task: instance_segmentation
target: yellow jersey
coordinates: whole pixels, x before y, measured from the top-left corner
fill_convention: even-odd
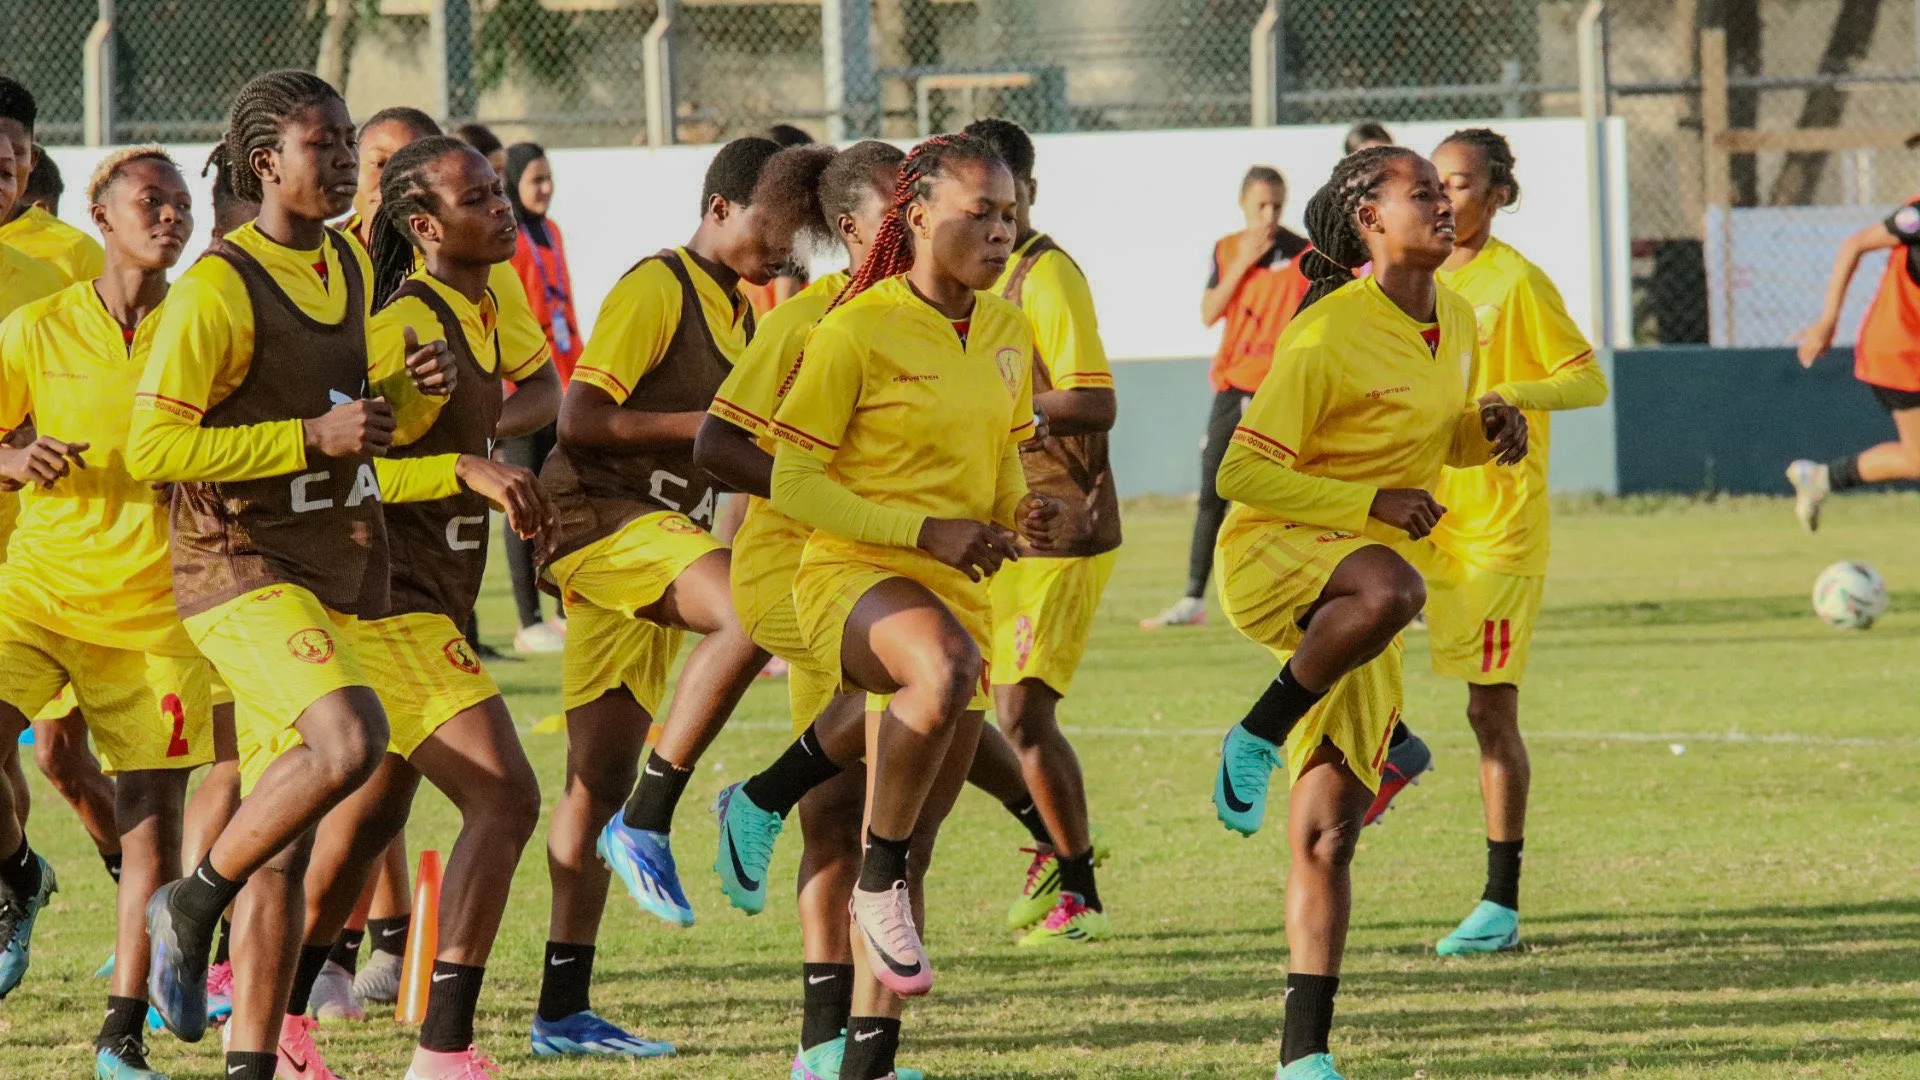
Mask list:
[[[179,656],[196,655],[174,605],[169,546],[169,507],[163,496],[127,472],[125,445],[134,396],[158,315],[145,318],[131,341],[104,306],[90,280],[21,308],[0,324],[0,433],[31,421],[43,436],[89,444],[85,469],[76,468],[49,490],[32,485],[20,493],[21,511],[11,558],[0,570],[0,592],[9,613],[73,639],[100,646]]]
[[[508,370],[529,374],[550,358],[549,344],[544,330],[533,314],[525,287],[509,260],[494,264],[489,272],[488,283],[496,307],[501,356]],[[350,215],[337,228],[358,251],[365,253],[366,249],[358,235],[360,220],[357,215]],[[372,298],[373,307],[382,308],[386,297]],[[415,270],[424,265],[423,260],[416,255]],[[491,349],[486,363],[491,363]]]
[[[596,386],[618,403],[624,403],[642,379],[663,359],[682,316],[683,292],[678,279],[664,262],[650,259],[622,277],[602,303],[592,333],[577,362],[571,381]],[[681,261],[695,287],[706,323],[716,346],[730,361],[739,357],[747,346],[751,307],[734,290],[722,289],[683,246],[671,250],[671,256]]]
[[[1443,466],[1486,463],[1491,451],[1476,409],[1465,395],[1476,364],[1477,338],[1471,305],[1444,287],[1437,289],[1437,323],[1419,323],[1386,297],[1371,275],[1347,284],[1297,315],[1276,344],[1273,366],[1237,426],[1218,473],[1220,494],[1234,503],[1222,532],[1292,522],[1367,536],[1387,542],[1406,541],[1405,533],[1368,517],[1375,493],[1390,488],[1436,489]]]
[[[977,292],[963,342],[955,323],[920,298],[901,275],[882,281],[827,315],[814,327],[792,384],[775,411],[773,429],[784,453],[797,450],[826,463],[831,477],[849,492],[880,506],[919,516],[992,522],[1011,515],[1003,489],[1010,455],[1018,478],[1017,445],[1032,434],[1033,329],[1020,309],[990,292]],[[809,551],[842,540],[815,532]]]
[[[1056,248],[1042,253],[1027,271],[1020,292],[1019,306],[1032,323],[1038,354],[1053,389],[1113,388],[1113,374],[1100,336],[1090,288],[1081,270],[1065,252]],[[992,291],[1003,296],[1010,279],[1018,270],[1025,254],[1044,234],[1037,233],[1014,251]]]
[[[1543,576],[1549,557],[1548,471],[1551,430],[1550,411],[1588,407],[1605,402],[1608,392],[1605,374],[1550,279],[1510,245],[1491,238],[1467,265],[1435,276],[1473,306],[1480,346],[1480,364],[1467,392],[1475,400],[1489,391],[1526,412],[1529,425],[1529,454],[1513,468],[1445,470],[1436,498],[1449,509],[1431,536],[1436,546],[1483,569],[1516,576]]]
[[[245,480],[297,472],[306,465],[304,421],[293,419],[236,427],[202,427],[201,417],[240,386],[251,364],[254,341],[253,308],[245,282],[225,259],[201,258],[175,283],[156,318],[150,358],[138,387],[128,439],[129,465],[136,476],[211,482]],[[348,292],[336,247],[325,239],[318,250],[297,250],[268,239],[252,220],[224,237],[258,261],[277,285],[308,319],[334,326],[347,316]],[[453,455],[399,462],[376,458],[382,499],[391,503],[437,498],[459,491]],[[357,263],[370,309],[373,273],[364,249],[350,242],[347,246]]]
[[[35,206],[31,206],[15,219],[0,226],[0,244],[12,246],[28,256],[53,268],[60,275],[62,285],[92,280],[105,271],[105,256],[103,247],[88,234]]]
[[[4,319],[13,311],[33,301],[52,295],[64,286],[60,272],[10,247],[0,243],[0,319]],[[8,540],[18,515],[19,503],[15,492],[0,491],[0,561],[4,561]]]
[[[369,324],[370,378],[375,394],[387,399],[393,407],[395,421],[394,446],[408,446],[431,428],[450,398],[419,393],[405,367],[405,331],[411,328],[420,342],[434,341],[445,332],[437,316],[419,298],[404,296],[379,309]],[[477,304],[422,269],[410,277],[425,284],[455,313],[472,356],[482,369],[491,373],[500,362],[502,378],[517,382],[538,370],[549,359],[545,347],[523,358],[519,366],[508,365],[501,311],[490,281],[489,290]],[[496,331],[500,331],[500,348],[496,357]]]

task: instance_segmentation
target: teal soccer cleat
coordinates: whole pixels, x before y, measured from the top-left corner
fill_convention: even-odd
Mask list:
[[[1263,826],[1271,773],[1281,765],[1280,747],[1249,732],[1237,722],[1228,732],[1221,746],[1221,759],[1214,788],[1214,801],[1218,818],[1227,828],[1244,836],[1251,836]]]
[[[1518,911],[1483,899],[1454,931],[1437,944],[1436,952],[1443,957],[1514,950],[1520,947]]]
[[[1320,1053],[1301,1058],[1276,1070],[1275,1080],[1344,1080],[1343,1076],[1335,1069],[1333,1057],[1330,1053]]]
[[[749,915],[761,914],[766,904],[767,873],[775,844],[783,828],[781,817],[756,805],[744,791],[745,783],[738,783],[723,789],[716,797],[712,809],[719,826],[720,838],[714,864],[724,892],[734,907]]]

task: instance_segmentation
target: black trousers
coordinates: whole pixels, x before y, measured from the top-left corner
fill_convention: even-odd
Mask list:
[[[1216,393],[1211,408],[1201,453],[1201,470],[1198,505],[1189,554],[1189,577],[1186,596],[1197,599],[1204,596],[1211,573],[1216,538],[1227,510],[1227,502],[1219,496],[1216,484],[1217,472],[1234,432],[1252,397],[1251,392],[1230,388]]]

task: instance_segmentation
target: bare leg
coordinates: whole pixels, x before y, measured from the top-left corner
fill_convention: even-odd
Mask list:
[[[1873,483],[1920,479],[1920,409],[1895,410],[1892,415],[1898,434],[1897,441],[1878,444],[1858,455],[1857,464],[1862,482]]]
[[[87,731],[80,713],[75,711],[54,719],[41,721],[35,724],[34,756],[37,767],[61,796],[74,810],[101,856],[106,858],[120,855],[119,831],[114,820],[115,797],[113,781],[105,776],[87,744]]]
[[[214,761],[187,803],[182,844],[182,867],[197,866],[221,831],[231,819],[240,802],[240,781],[233,704],[214,705],[213,712]]]
[[[769,657],[741,629],[732,603],[729,580],[730,553],[721,549],[703,556],[680,575],[645,617],[704,635],[687,657],[670,703],[656,751],[677,769],[691,769],[714,739]]]
[[[1351,896],[1350,867],[1365,812],[1374,795],[1353,773],[1338,750],[1325,744],[1313,757],[1292,789],[1288,824],[1291,859],[1286,898],[1290,972],[1334,976],[1340,973],[1350,916]]]
[[[595,855],[595,840],[602,826],[619,810],[633,788],[646,735],[652,719],[624,688],[611,691],[592,703],[567,712],[568,759],[566,784],[550,816],[548,858],[552,895],[549,941],[587,945],[597,940],[610,874]]]
[[[1484,800],[1488,839],[1496,841],[1523,840],[1531,776],[1529,755],[1519,730],[1518,688],[1510,684],[1470,686],[1468,716],[1480,748],[1480,784]]]
[[[1087,803],[1082,773],[1075,751],[1058,727],[1056,711],[1060,696],[1043,682],[1030,679],[1017,684],[994,686],[998,723],[1019,760],[1026,788],[1033,799],[1059,851],[1069,854],[1085,853],[1091,849]]]
[[[336,940],[383,855],[404,824],[421,776],[406,760],[388,752],[370,778],[324,817],[317,831],[305,877],[306,904],[302,941],[308,947],[332,944]]]
[[[115,781],[116,819],[120,824],[120,847],[123,854],[122,873],[117,892],[115,964],[111,993],[116,996],[145,1000],[149,953],[145,906],[156,888],[181,876],[181,830],[189,772],[185,770],[144,770],[119,774]]]
[[[1380,655],[1425,605],[1425,581],[1401,557],[1385,546],[1375,545],[1357,550],[1340,562],[1307,617],[1305,633],[1288,665],[1301,686],[1320,693],[1330,689],[1340,677]]]
[[[305,909],[302,883],[313,842],[311,832],[298,837],[252,873],[234,905],[232,962],[234,967],[233,1012],[228,1025],[229,1047],[231,1051],[275,1053],[294,977]]]
[[[989,725],[983,728],[978,749],[967,781],[1004,804],[1020,804],[1029,797],[1022,761],[1000,728]],[[996,711],[1005,710],[998,700],[1001,688],[996,687]]]
[[[803,834],[798,897],[804,960],[810,963],[852,964],[853,950],[849,933],[848,902],[858,874],[861,852],[860,830],[866,787],[865,767],[856,764],[808,793],[797,805]]]

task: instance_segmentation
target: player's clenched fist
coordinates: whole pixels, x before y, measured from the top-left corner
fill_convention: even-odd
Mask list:
[[[525,468],[493,461],[481,455],[461,455],[456,462],[456,476],[469,490],[482,496],[506,514],[509,527],[521,538],[532,542],[540,549],[554,525],[554,513],[533,472]]]
[[[390,405],[382,398],[351,401],[338,405],[322,416],[304,422],[305,445],[309,452],[332,458],[353,457],[363,455],[382,456],[391,445],[395,426]]]
[[[91,447],[85,442],[67,443],[42,434],[24,447],[0,450],[0,488],[16,490],[35,483],[44,488],[50,488],[74,468],[87,468],[82,454]]]
[[[1375,494],[1369,513],[1370,517],[1406,532],[1411,539],[1418,540],[1428,535],[1447,510],[1424,489],[1383,489]]]
[[[457,369],[450,351],[444,341],[437,339],[421,345],[413,326],[404,327],[405,367],[416,389],[426,395],[444,397],[452,394],[457,382]]]
[[[1004,561],[1019,559],[1015,535],[999,526],[966,519],[946,519],[928,518],[922,526],[917,546],[942,563],[961,571],[975,582],[996,573]]]

